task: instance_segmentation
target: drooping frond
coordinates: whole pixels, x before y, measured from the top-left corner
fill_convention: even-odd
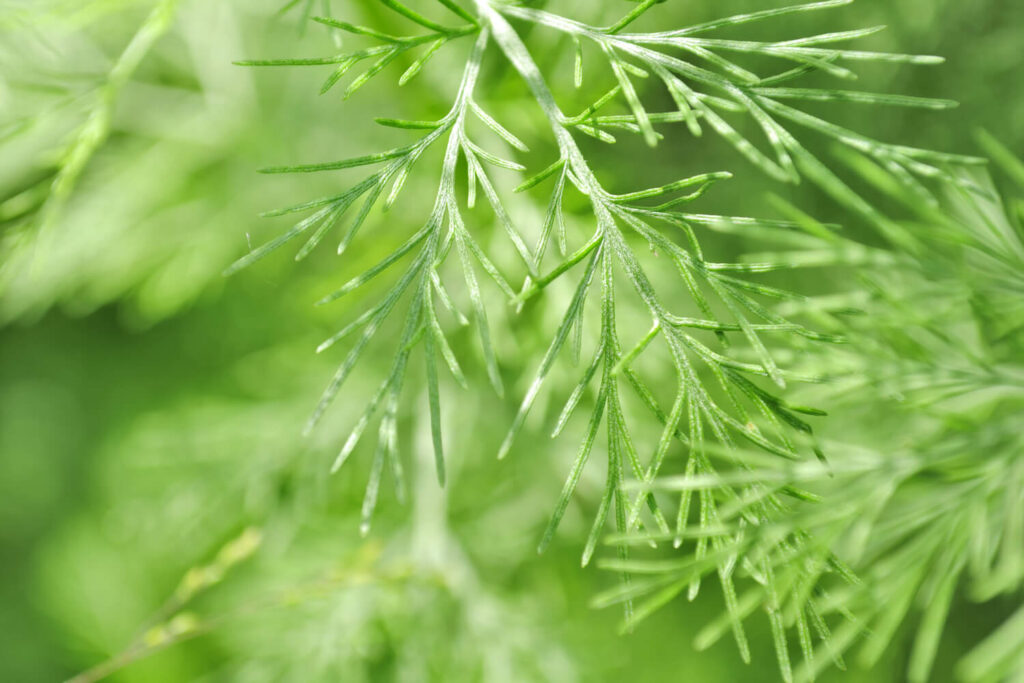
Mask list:
[[[438,354],[461,383],[464,373],[447,342],[434,302],[451,300],[440,268],[454,248],[458,255],[489,375],[496,389],[502,388],[474,263],[478,263],[518,309],[558,282],[573,280],[572,294],[498,455],[510,453],[532,407],[565,353],[577,359],[586,346],[589,359],[556,422],[555,435],[565,430],[578,408],[591,406],[580,443],[540,548],[550,543],[594,451],[606,452],[605,486],[581,562],[589,563],[610,516],[615,520],[623,582],[618,598],[627,604],[645,585],[632,581],[627,539],[634,533],[681,543],[689,536],[693,488],[680,491],[675,515],[646,486],[656,481],[667,464],[715,484],[696,493],[701,532],[695,546],[697,566],[716,570],[730,605],[730,625],[745,652],[734,568],[755,572],[773,605],[772,627],[780,644],[792,619],[784,600],[812,590],[820,573],[842,565],[828,552],[794,574],[777,563],[805,546],[803,530],[776,539],[771,556],[754,554],[743,529],[768,523],[795,501],[813,497],[795,484],[757,487],[720,477],[714,452],[734,453],[751,445],[781,462],[824,466],[810,426],[801,415],[822,416],[819,410],[789,404],[779,393],[790,383],[815,379],[780,365],[772,348],[775,335],[818,342],[841,342],[841,335],[820,333],[783,308],[804,298],[759,282],[756,276],[789,266],[784,261],[718,262],[707,258],[699,242],[702,230],[802,231],[804,223],[694,213],[686,207],[730,179],[730,172],[713,170],[648,188],[611,191],[577,142],[581,134],[611,143],[620,131],[638,134],[653,147],[661,140],[659,126],[684,124],[695,136],[711,130],[769,176],[784,183],[807,179],[871,221],[893,243],[909,245],[904,229],[878,212],[801,142],[800,131],[816,132],[888,170],[901,186],[934,204],[928,181],[958,182],[947,165],[979,163],[977,159],[878,142],[803,111],[793,104],[806,101],[871,106],[951,107],[950,101],[797,86],[799,78],[816,72],[845,80],[854,75],[848,65],[864,61],[935,65],[939,58],[850,50],[836,45],[875,32],[865,29],[769,42],[708,38],[717,29],[840,6],[845,0],[814,3],[744,15],[671,31],[632,34],[625,29],[658,3],[646,1],[606,29],[516,4],[476,0],[471,7],[441,1],[437,18],[392,0],[382,4],[420,29],[415,35],[399,36],[334,18],[317,18],[320,23],[371,42],[373,46],[323,57],[245,61],[250,66],[328,66],[323,92],[333,89],[349,72],[368,64],[343,90],[348,97],[394,63],[404,64],[400,83],[417,76],[436,52],[469,36],[476,38],[453,109],[437,120],[379,120],[385,126],[424,132],[418,143],[341,161],[271,168],[269,172],[305,173],[375,166],[381,169],[343,192],[285,210],[314,212],[289,231],[239,260],[231,270],[244,267],[292,239],[308,235],[296,257],[305,257],[358,201],[362,206],[340,239],[339,252],[347,248],[379,199],[389,209],[417,161],[434,142],[446,142],[436,201],[422,226],[375,266],[323,298],[322,304],[338,299],[407,258],[412,262],[383,299],[322,344],[321,351],[349,336],[356,338],[310,421],[319,419],[387,318],[402,305],[407,312],[394,363],[340,451],[336,468],[346,460],[373,419],[382,414],[376,474],[396,441],[395,416],[413,348],[424,348],[426,392],[440,479],[444,480]],[[547,129],[550,157],[517,188],[523,192],[552,187],[532,249],[511,218],[486,166],[524,172],[523,164],[487,151],[466,132],[465,119],[475,117],[506,143],[513,157],[528,146],[481,104],[496,85],[477,79],[485,55],[505,62],[528,89]],[[517,27],[520,23],[556,31],[597,48],[609,81],[605,93],[576,116],[567,115]],[[523,285],[514,289],[480,245],[478,226],[465,222],[455,190],[456,164],[465,160],[468,207],[482,193],[522,266]],[[584,197],[587,229],[579,236],[568,230],[566,199],[572,192]],[[620,337],[624,296],[647,317],[646,332]],[[652,390],[646,363],[674,374],[675,393],[667,401]],[[677,109],[665,112],[648,110],[644,79],[665,89]],[[722,114],[747,114],[764,135],[765,145],[746,138]],[[654,446],[640,444],[634,402],[661,433]],[[801,634],[828,631],[820,614],[800,612]],[[774,60],[780,67],[757,75],[734,57]],[[696,594],[703,571],[691,572],[675,584]],[[577,49],[574,81],[585,82],[584,51]],[[662,290],[665,268],[680,285],[670,293]],[[834,228],[817,224],[809,231],[828,240]],[[732,520],[739,525],[719,534],[706,532]],[[637,489],[621,488],[628,476],[644,483]],[[377,473],[367,492],[367,501],[376,501]],[[787,677],[790,669],[784,647],[779,658]],[[604,113],[618,101],[628,113]],[[591,323],[589,302],[596,302],[597,320]]]

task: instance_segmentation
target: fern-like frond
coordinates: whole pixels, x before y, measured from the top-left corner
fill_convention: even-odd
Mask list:
[[[868,203],[811,151],[791,126],[814,133],[875,160],[892,173],[906,192],[934,205],[935,201],[921,180],[957,180],[946,171],[947,164],[983,164],[980,158],[947,154],[877,141],[794,107],[786,101],[910,107],[939,110],[957,106],[955,101],[792,85],[802,77],[817,71],[845,81],[857,77],[846,64],[873,62],[933,65],[942,63],[941,57],[850,50],[837,45],[879,31],[880,26],[779,41],[743,41],[703,37],[715,30],[846,5],[853,0],[828,0],[738,15],[682,29],[650,33],[623,33],[623,28],[656,3],[644,2],[620,23],[606,28],[586,25],[542,10],[502,4],[494,5],[507,16],[558,31],[598,46],[609,65],[617,85],[580,115],[568,121],[580,131],[611,143],[614,139],[607,129],[622,128],[641,134],[648,144],[655,145],[660,137],[654,124],[684,122],[695,136],[709,128],[770,177],[783,182],[811,181],[844,205],[862,215],[890,238],[905,239],[900,229]],[[644,105],[636,82],[651,77],[662,85],[679,109],[675,112],[650,112]],[[744,136],[718,112],[747,114],[762,132],[768,151]],[[769,57],[781,66],[769,73],[756,74],[736,62],[735,57]],[[620,96],[632,111],[628,117],[600,117],[596,112]]]
[[[856,303],[862,315],[850,316],[847,306],[819,307],[823,324],[848,336],[854,351],[819,358],[816,363],[831,379],[832,402],[849,408],[877,396],[892,406],[894,425],[878,421],[870,427],[888,435],[892,427],[901,434],[900,444],[851,434],[844,438],[869,445],[829,443],[830,465],[780,462],[756,452],[731,451],[720,473],[665,477],[653,483],[629,484],[664,491],[719,492],[734,484],[744,492],[719,525],[699,532],[740,540],[743,557],[765,557],[787,580],[783,594],[803,645],[806,639],[797,616],[804,609],[836,621],[834,633],[817,648],[806,649],[801,677],[812,678],[833,658],[862,639],[856,661],[869,668],[887,651],[900,625],[919,612],[907,673],[908,681],[930,681],[942,634],[958,590],[979,603],[1019,594],[1024,582],[1024,498],[1021,493],[1019,414],[1024,401],[1021,335],[1024,313],[1014,293],[1024,288],[1024,233],[1018,218],[982,174],[960,169],[958,181],[943,187],[941,209],[907,200],[912,215],[904,225],[917,244],[912,255],[891,256],[844,239],[803,236],[792,250],[751,256],[807,265],[857,269],[870,285],[869,296]],[[1019,616],[1013,616],[959,663],[957,673],[965,681],[997,680],[1021,671]],[[809,487],[825,503],[798,504],[764,524],[750,524],[745,511],[769,489],[784,486]],[[655,576],[645,592],[684,581],[700,571],[700,553],[691,549],[675,560],[634,561],[634,569]],[[747,613],[762,605],[771,612],[781,594],[776,584],[774,597],[764,572],[756,565],[745,567],[746,580],[753,586]],[[881,168],[853,160],[863,177],[877,188],[906,200],[897,178]],[[860,579],[834,581],[820,571],[836,558],[853,568]],[[1011,174],[1019,167],[999,144],[983,136],[988,152],[1005,163]],[[761,237],[777,244],[793,244],[792,233],[763,231]],[[698,639],[698,647],[711,643],[725,630],[712,624]],[[656,607],[665,601],[664,589],[644,602]],[[644,544],[643,533],[617,540]],[[801,581],[810,581],[811,592],[796,590]]]
[[[466,36],[477,36],[454,107],[438,121],[379,120],[385,126],[425,131],[418,143],[341,161],[267,169],[272,172],[319,172],[374,165],[381,169],[345,191],[286,210],[314,212],[288,232],[242,258],[231,270],[243,267],[298,236],[309,234],[300,259],[318,244],[358,199],[363,207],[341,239],[342,252],[383,194],[385,209],[392,205],[413,165],[434,142],[447,141],[436,201],[424,224],[378,264],[325,297],[323,304],[349,293],[408,257],[413,261],[382,300],[325,342],[322,350],[351,335],[358,335],[310,422],[319,418],[400,301],[409,301],[395,362],[342,448],[335,467],[345,462],[373,418],[382,412],[381,443],[366,500],[375,502],[380,470],[396,440],[395,413],[413,347],[422,346],[426,357],[426,391],[440,479],[444,478],[437,355],[461,382],[463,375],[438,318],[435,300],[450,301],[439,267],[453,249],[458,253],[490,379],[499,392],[502,386],[474,266],[475,260],[518,308],[577,272],[573,292],[498,455],[506,456],[566,347],[578,359],[587,338],[594,350],[554,427],[556,435],[566,429],[575,411],[587,403],[591,408],[576,456],[539,547],[550,543],[592,454],[603,446],[608,458],[604,490],[581,561],[589,563],[610,515],[621,538],[635,531],[680,542],[688,535],[691,492],[681,492],[673,527],[660,502],[643,487],[629,497],[620,486],[628,474],[650,485],[676,453],[689,475],[719,480],[709,449],[732,450],[745,442],[784,462],[804,462],[807,450],[824,458],[803,415],[822,416],[819,410],[791,405],[778,394],[791,381],[814,380],[781,365],[772,349],[772,335],[836,343],[840,336],[819,333],[779,309],[778,302],[799,302],[803,297],[759,283],[755,276],[789,265],[781,262],[733,263],[707,260],[698,233],[708,229],[798,230],[802,223],[701,214],[684,208],[732,176],[726,171],[706,172],[648,188],[613,191],[605,186],[577,141],[578,134],[613,142],[613,131],[637,133],[653,146],[661,139],[655,125],[683,123],[696,135],[709,127],[771,177],[791,183],[805,177],[873,221],[891,240],[906,242],[902,227],[883,217],[800,142],[789,126],[812,129],[881,164],[905,185],[930,196],[919,178],[953,181],[945,165],[977,160],[873,141],[784,103],[800,100],[945,109],[949,101],[792,86],[794,80],[813,71],[848,79],[846,63],[866,60],[931,65],[937,58],[845,50],[833,44],[870,34],[874,28],[767,43],[701,37],[714,29],[837,6],[846,2],[821,2],[739,16],[675,31],[630,34],[623,29],[658,3],[645,1],[609,28],[592,27],[548,12],[490,0],[475,0],[471,9],[445,0],[443,21],[391,0],[382,4],[424,32],[405,37],[327,17],[320,22],[373,43],[371,47],[324,57],[246,61],[247,66],[330,66],[325,92],[357,66],[371,64],[344,89],[348,97],[395,62],[409,63],[399,81],[415,77],[437,50]],[[514,155],[527,146],[480,104],[496,84],[477,81],[488,42],[528,88],[547,127],[554,160],[519,185],[520,192],[553,185],[533,248],[511,219],[486,167],[525,171],[519,162],[490,153],[466,133],[465,119],[472,114],[507,144]],[[514,22],[550,28],[597,47],[611,75],[607,92],[575,117],[566,114]],[[779,572],[768,558],[750,560],[741,529],[722,535],[705,534],[697,541],[698,563],[716,568],[726,594],[735,597],[733,569],[739,561],[759,572],[780,608],[787,587],[815,583],[807,577],[772,579]],[[468,181],[465,203],[472,207],[480,190],[523,266],[523,285],[513,290],[474,237],[478,227],[464,222],[454,185],[457,160],[464,159]],[[789,484],[765,490],[735,511],[708,490],[697,493],[701,529],[721,524],[725,508],[752,525],[764,524],[787,506],[784,501],[809,495]],[[575,236],[566,228],[566,195],[572,191],[584,196],[592,229]],[[648,361],[676,375],[669,409],[651,389],[641,365]],[[648,320],[645,333],[620,338],[620,299],[631,298]],[[749,114],[766,136],[766,152],[725,121],[718,111]],[[678,110],[652,113],[644,105],[644,78],[664,86]],[[760,76],[731,60],[733,54],[781,59],[783,70]],[[627,401],[634,401],[662,433],[653,447],[641,446],[635,436],[641,429]],[[667,268],[690,301],[661,290],[661,268]],[[723,496],[742,501],[742,486],[720,480]],[[599,311],[593,338],[588,333],[588,302],[595,300]],[[574,80],[584,82],[583,51],[577,50]],[[731,605],[737,641],[744,642],[736,604]],[[618,561],[625,575],[631,565],[622,542]],[[801,547],[799,539],[780,540],[779,552]],[[562,258],[546,268],[555,241]],[[618,100],[629,113],[603,113]],[[627,605],[634,589],[627,579],[622,588]],[[695,596],[700,574],[685,581]],[[740,342],[735,350],[724,350],[731,336]],[[468,24],[442,24],[453,16]]]

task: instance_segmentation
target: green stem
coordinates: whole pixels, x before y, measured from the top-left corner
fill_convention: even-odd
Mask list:
[[[605,31],[609,34],[615,34],[637,19],[654,5],[665,0],[644,0],[635,8],[618,22]]]

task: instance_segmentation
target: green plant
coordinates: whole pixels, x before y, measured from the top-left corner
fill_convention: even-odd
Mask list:
[[[120,93],[154,45],[171,26],[179,0],[164,0],[153,7],[129,43],[98,82],[84,91],[65,90],[59,85],[50,86],[62,95],[40,112],[7,123],[0,135],[0,142],[23,133],[60,110],[85,103],[86,117],[73,133],[60,154],[52,178],[46,177],[39,184],[4,202],[2,214],[6,220],[26,211],[39,213],[32,222],[35,231],[44,232],[54,224],[87,165],[109,136],[113,114]],[[16,25],[25,21],[37,21],[48,12],[68,11],[66,7],[35,8],[26,18],[13,14],[4,18]],[[100,2],[92,2],[78,8],[76,20],[87,23],[93,14],[103,15],[108,9]],[[48,75],[40,68],[39,80],[45,80]],[[33,234],[30,239],[34,240],[39,238]]]
[[[744,569],[753,584],[739,602],[742,617],[758,608],[781,609],[785,621],[798,627],[805,657],[803,676],[809,679],[866,633],[858,658],[865,668],[877,664],[912,611],[921,612],[906,675],[910,681],[929,681],[945,625],[958,590],[979,603],[1021,594],[1024,562],[1020,537],[1024,514],[1020,483],[1021,348],[1024,236],[1018,199],[1005,206],[985,173],[961,171],[961,181],[943,186],[939,198],[927,204],[908,198],[895,175],[859,158],[845,159],[866,181],[911,211],[903,226],[917,245],[911,253],[868,247],[846,238],[765,230],[757,237],[789,250],[751,256],[807,267],[856,268],[864,282],[856,297],[807,302],[823,326],[848,337],[856,352],[821,354],[812,364],[829,379],[828,400],[847,414],[872,401],[884,402],[893,415],[891,428],[874,418],[878,436],[855,436],[865,425],[855,426],[829,445],[830,465],[781,463],[756,453],[717,453],[727,472],[705,476],[667,477],[653,484],[660,490],[705,491],[738,482],[750,487],[714,525],[702,525],[699,533],[726,538],[741,557],[761,558]],[[1001,680],[1023,672],[1019,610],[959,661],[955,672],[964,681]],[[764,525],[750,527],[748,510],[760,487],[812,486],[827,504],[800,505]],[[642,590],[669,586],[651,599],[653,606],[706,569],[692,556],[677,561],[639,561],[631,568],[655,576]],[[843,626],[815,653],[800,612],[843,616]],[[813,572],[811,584],[801,585],[807,566],[817,572],[826,567],[833,551],[850,563],[860,579],[838,586]],[[983,146],[1024,189],[1021,163],[986,133],[979,136]],[[723,624],[713,624],[697,637],[698,647],[706,647],[722,635]],[[774,568],[776,587],[761,567]]]
[[[724,40],[699,36],[717,29],[848,4],[844,1],[819,2],[737,16],[681,30],[652,33],[627,33],[623,30],[657,3],[644,2],[608,28],[594,27],[546,12],[510,4],[478,2],[472,12],[451,3],[441,3],[466,23],[451,28],[391,0],[383,4],[430,32],[401,38],[335,19],[317,18],[323,24],[380,42],[377,46],[324,58],[247,61],[252,66],[335,65],[322,90],[326,91],[362,60],[377,60],[345,89],[346,98],[408,51],[428,45],[401,76],[400,84],[416,76],[437,50],[463,37],[476,36],[452,110],[436,122],[378,120],[382,125],[429,131],[417,144],[336,162],[272,168],[267,172],[320,172],[384,163],[384,168],[344,192],[286,210],[316,210],[288,232],[239,260],[228,272],[246,266],[301,234],[312,233],[296,257],[304,258],[358,199],[367,198],[340,241],[339,253],[345,249],[389,184],[384,210],[394,204],[411,169],[431,144],[447,138],[437,200],[423,227],[377,265],[320,300],[327,304],[363,285],[409,253],[414,260],[384,299],[321,345],[321,351],[364,327],[313,414],[314,423],[346,380],[361,354],[406,293],[411,300],[393,368],[369,403],[336,460],[335,469],[351,454],[371,419],[382,410],[380,441],[366,498],[364,532],[368,527],[385,461],[397,478],[395,415],[413,347],[422,340],[438,477],[445,480],[436,362],[440,354],[461,384],[466,382],[441,326],[435,301],[451,302],[440,273],[453,243],[459,255],[492,385],[502,389],[472,258],[518,306],[580,264],[584,272],[498,457],[505,456],[554,363],[571,337],[574,358],[581,354],[586,303],[596,279],[600,282],[600,320],[594,352],[554,429],[560,433],[596,375],[600,375],[596,399],[574,464],[539,547],[542,551],[554,534],[603,424],[607,430],[608,470],[605,493],[583,552],[586,566],[611,514],[620,534],[643,522],[642,507],[650,507],[647,525],[682,542],[688,515],[689,494],[680,500],[674,533],[655,498],[642,493],[629,503],[620,489],[627,468],[641,481],[655,478],[678,437],[686,449],[688,473],[714,474],[704,450],[705,432],[727,448],[739,437],[787,460],[800,458],[789,431],[810,434],[812,428],[796,414],[821,415],[820,411],[790,405],[747,377],[765,376],[782,388],[786,380],[762,339],[764,333],[778,332],[837,342],[773,311],[759,300],[791,296],[736,275],[768,271],[781,267],[773,263],[739,264],[706,262],[693,227],[722,222],[766,226],[766,221],[678,212],[677,207],[700,198],[714,183],[732,176],[725,172],[705,173],[649,189],[615,195],[601,184],[573,135],[580,132],[613,143],[609,128],[638,133],[652,147],[659,141],[654,124],[684,123],[694,135],[709,127],[775,180],[794,182],[804,175],[869,219],[893,240],[906,241],[898,226],[884,218],[813,155],[780,121],[807,126],[886,166],[915,197],[928,193],[915,177],[952,179],[938,164],[975,160],[873,141],[782,103],[786,99],[937,108],[952,106],[949,101],[789,86],[790,81],[818,70],[843,79],[853,75],[842,62],[864,60],[929,64],[941,59],[840,49],[831,44],[871,34],[869,29],[774,42]],[[471,112],[513,148],[525,153],[527,146],[476,103],[481,64],[490,41],[529,87],[555,142],[556,161],[517,187],[526,191],[551,178],[555,185],[533,250],[513,224],[483,164],[516,170],[524,167],[483,150],[465,131]],[[583,41],[596,45],[612,74],[615,85],[577,116],[566,116],[510,18],[568,34],[576,46],[574,85],[583,83]],[[461,156],[468,170],[468,204],[472,207],[478,182],[528,272],[517,294],[466,227],[455,191],[456,166]],[[656,290],[630,239],[636,239],[670,260],[701,314],[697,318],[673,313]],[[660,336],[678,380],[671,408],[665,411],[632,364]],[[618,337],[615,288],[619,269],[651,318],[651,329],[627,351]],[[633,442],[619,390],[624,381],[664,426],[656,447],[645,460]],[[587,197],[597,230],[579,246],[569,246],[562,209],[567,185]],[[643,104],[633,81],[652,76],[669,93],[677,110],[651,113]],[[772,156],[761,151],[717,113],[715,108],[751,116],[767,138]],[[712,548],[731,613],[737,611],[725,545],[716,537],[698,542],[700,557]],[[718,353],[695,336],[697,330],[713,332],[720,342],[735,331],[745,340],[752,363]],[[763,78],[724,55],[771,56],[793,67]],[[782,506],[776,495],[804,497],[795,487],[768,494],[752,508],[752,520],[766,521]],[[553,238],[568,257],[541,275],[541,263]],[[714,497],[700,493],[701,525],[711,524],[719,515]],[[616,99],[624,100],[630,114],[602,116],[599,111]],[[689,238],[683,245],[659,229],[664,226]],[[765,420],[767,435],[753,420]]]
[[[323,93],[363,60],[376,60],[344,89],[346,99],[406,52],[423,48],[398,80],[401,85],[416,76],[437,50],[470,36],[476,36],[452,109],[437,121],[378,120],[382,125],[428,132],[417,143],[343,161],[265,169],[272,173],[322,172],[383,163],[383,168],[342,193],[295,206],[280,212],[315,211],[290,230],[239,260],[228,272],[245,267],[298,236],[311,233],[295,258],[305,258],[359,199],[364,202],[338,244],[343,253],[385,191],[384,211],[396,202],[411,169],[432,144],[446,140],[438,194],[424,226],[380,262],[319,301],[325,305],[366,284],[409,253],[413,262],[383,299],[321,345],[321,351],[358,332],[356,342],[329,385],[310,423],[315,423],[346,380],[360,356],[405,294],[411,300],[392,369],[367,406],[336,460],[335,469],[349,457],[373,417],[383,412],[374,474],[367,491],[367,514],[372,511],[385,461],[397,476],[394,419],[413,347],[422,342],[439,480],[445,480],[436,363],[440,355],[461,384],[464,376],[440,324],[436,300],[457,313],[440,271],[453,247],[458,253],[491,381],[500,394],[502,387],[473,260],[520,306],[581,263],[584,273],[498,457],[504,457],[559,353],[571,335],[576,358],[582,344],[585,305],[596,275],[601,281],[601,320],[597,348],[554,431],[559,433],[599,369],[601,377],[597,400],[580,450],[541,547],[552,537],[604,419],[610,446],[606,494],[583,554],[586,565],[612,506],[620,531],[638,524],[641,504],[648,504],[660,530],[668,531],[667,521],[653,499],[642,495],[630,506],[615,492],[627,466],[642,480],[656,476],[675,436],[697,446],[705,427],[725,445],[738,436],[783,457],[798,457],[786,431],[810,432],[810,427],[793,413],[819,411],[792,407],[746,378],[765,375],[782,388],[786,380],[761,338],[763,332],[782,332],[830,340],[771,311],[757,299],[789,296],[733,274],[769,271],[776,265],[705,262],[692,226],[719,222],[764,225],[766,221],[678,212],[675,207],[698,199],[716,182],[732,176],[725,172],[705,173],[648,189],[615,195],[601,184],[574,138],[576,131],[613,143],[609,128],[638,133],[652,147],[659,139],[654,123],[685,123],[695,135],[708,126],[774,179],[796,182],[803,173],[893,235],[898,231],[815,158],[778,120],[796,122],[831,137],[893,169],[909,190],[924,192],[915,176],[950,178],[936,163],[973,160],[869,140],[781,103],[785,99],[946,108],[948,101],[780,85],[817,70],[842,78],[853,76],[841,61],[874,60],[930,64],[941,59],[820,47],[875,32],[869,29],[776,42],[736,41],[693,37],[712,30],[847,4],[845,0],[814,3],[732,17],[678,31],[630,34],[622,31],[657,3],[645,1],[609,28],[593,27],[552,14],[511,4],[480,2],[471,11],[451,2],[440,3],[465,23],[452,27],[436,21],[392,0],[384,5],[429,32],[401,38],[324,16],[315,21],[381,44],[324,58],[245,61],[250,66],[333,65]],[[517,187],[525,191],[550,178],[555,185],[533,250],[516,228],[483,164],[521,171],[523,166],[490,153],[470,138],[465,124],[472,114],[517,151],[528,147],[477,104],[481,63],[491,41],[527,85],[555,140],[556,161]],[[577,116],[565,116],[510,18],[568,34],[576,45],[575,85],[583,83],[582,40],[598,46],[616,84]],[[478,183],[528,273],[517,293],[466,227],[456,193],[456,166],[464,158],[468,175],[467,203],[472,208]],[[700,318],[673,314],[662,302],[629,239],[635,238],[669,258],[702,314]],[[679,381],[671,409],[664,412],[631,364],[659,335],[665,342]],[[665,427],[657,449],[645,465],[632,443],[618,392],[620,380],[631,386]],[[633,349],[624,353],[616,328],[615,269],[621,269],[652,320],[652,327]],[[587,197],[597,230],[579,246],[569,247],[562,210],[567,185]],[[694,330],[712,331],[721,342],[728,332],[739,332],[752,350],[754,363],[718,354],[690,333]],[[716,113],[716,108],[750,115],[765,134],[774,158],[767,156]],[[642,103],[633,80],[653,76],[671,95],[676,111],[650,113]],[[721,55],[771,56],[795,66],[763,78]],[[743,402],[762,414],[779,434],[774,440],[753,426]],[[541,275],[541,261],[556,238],[565,259]],[[727,396],[714,397],[697,373],[705,365]],[[604,117],[597,112],[621,97],[631,113]],[[665,226],[688,237],[685,247],[654,226]],[[694,447],[689,468],[707,467]],[[716,297],[723,310],[714,313],[707,294]]]
[[[564,580],[533,578],[538,563],[558,564],[557,531],[582,547],[582,560],[619,575],[592,604],[623,606],[628,631],[685,592],[688,621],[721,593],[726,607],[695,638],[701,650],[731,633],[745,662],[770,640],[783,680],[811,679],[855,653],[859,664],[876,667],[920,611],[905,676],[923,682],[949,662],[941,639],[960,594],[1009,613],[955,668],[966,682],[1022,675],[1019,598],[1024,571],[1019,430],[1023,255],[1020,200],[1002,205],[978,158],[888,143],[849,129],[855,111],[945,110],[953,101],[832,88],[860,63],[930,65],[941,58],[846,49],[842,42],[872,38],[877,28],[832,32],[819,16],[849,0],[767,8],[712,20],[657,0],[577,6],[495,0],[349,3],[271,0],[300,24],[266,34],[325,47],[321,57],[246,60],[243,65],[324,67],[321,95],[364,96],[397,110],[370,135],[346,112],[344,132],[277,90],[272,105],[246,96],[252,70],[210,79],[211,58],[183,67],[178,47],[228,43],[218,12],[199,3],[94,1],[73,19],[91,31],[115,9],[134,8],[124,45],[107,45],[113,67],[58,115],[71,150],[2,189],[0,224],[5,233],[3,320],[63,304],[79,311],[137,298],[144,322],[162,321],[197,299],[239,241],[211,227],[229,195],[235,216],[272,186],[284,197],[332,172],[371,169],[353,183],[268,215],[297,223],[227,268],[233,274],[300,238],[301,273],[267,262],[228,283],[258,304],[217,310],[214,335],[187,326],[188,345],[219,348],[203,386],[164,390],[146,415],[104,435],[96,481],[83,482],[103,514],[46,557],[51,607],[76,628],[89,623],[83,651],[110,658],[76,680],[94,680],[199,637],[217,675],[239,680],[567,680],[615,671],[594,641],[605,621],[575,635],[557,627],[552,597],[569,597]],[[319,302],[344,309],[342,323],[317,351],[349,344],[300,441],[291,431],[318,365],[294,347],[333,310],[298,311],[293,301],[341,271],[347,279]],[[214,115],[200,154],[136,121],[139,86],[209,103],[210,113],[239,96],[229,114]],[[268,129],[285,130],[270,153],[327,139],[350,148],[390,135],[415,136],[414,142],[333,162],[272,167],[265,185],[225,172],[267,152]],[[101,597],[124,537],[150,583],[116,585],[139,606],[172,594],[138,632],[108,628],[124,615]],[[542,420],[553,435],[577,434],[562,491],[548,493],[547,446],[530,441]],[[0,31],[29,17],[58,17],[63,3],[0,12]],[[1016,180],[1024,175],[1013,154],[983,135],[982,150]],[[243,343],[255,322],[288,330],[257,351]],[[488,412],[503,401],[474,391],[486,382],[519,404],[500,420]],[[647,627],[650,648],[675,648],[680,633]],[[410,514],[377,504],[387,477]],[[664,16],[696,17],[686,29],[643,29]],[[443,365],[473,400],[460,400],[436,366]],[[174,165],[144,163],[151,136],[153,147]],[[0,406],[21,406],[20,394],[0,388]],[[557,553],[534,561],[526,550],[538,542]],[[376,449],[360,458],[368,429],[377,429]],[[586,656],[566,656],[574,639],[589,642]],[[352,418],[323,419],[336,400]],[[796,202],[761,193],[765,179]],[[395,67],[402,91],[380,81]],[[182,11],[188,30],[171,24],[171,10]],[[338,262],[317,247],[336,241]]]
[[[252,123],[242,114],[253,106],[250,79],[238,73],[221,51],[238,52],[237,35],[229,31],[214,43],[188,32],[189,22],[201,12],[207,22],[218,22],[218,9],[144,0],[94,0],[79,2],[45,1],[5,4],[0,10],[0,87],[5,92],[0,105],[0,152],[4,159],[0,182],[0,321],[36,319],[55,307],[84,314],[120,302],[137,327],[146,327],[188,309],[220,272],[237,245],[237,236],[204,228],[226,191],[235,193],[233,159],[242,160],[252,137]],[[197,191],[195,205],[180,203],[174,193]],[[123,21],[124,38],[115,42],[106,33]],[[139,102],[171,116],[147,118]],[[196,128],[211,137],[182,146]],[[194,61],[174,60],[184,44]]]

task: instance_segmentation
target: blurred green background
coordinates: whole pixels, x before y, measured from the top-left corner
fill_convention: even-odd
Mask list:
[[[630,635],[618,636],[619,613],[590,609],[588,600],[613,579],[594,568],[578,569],[578,550],[601,492],[598,473],[587,474],[554,546],[542,557],[533,552],[571,458],[569,442],[548,440],[543,420],[532,420],[514,455],[501,464],[492,457],[514,413],[514,401],[493,396],[479,363],[469,365],[471,391],[444,384],[451,473],[446,492],[438,491],[424,445],[425,401],[405,405],[402,420],[411,499],[401,506],[386,485],[370,537],[359,537],[358,517],[372,446],[363,446],[337,476],[326,473],[347,428],[391,357],[387,347],[371,355],[310,438],[301,428],[340,355],[312,353],[318,343],[361,309],[361,298],[318,309],[311,302],[372,263],[421,217],[434,175],[426,170],[385,222],[376,216],[341,260],[328,247],[298,266],[284,251],[227,280],[220,274],[232,260],[289,225],[257,214],[338,188],[339,176],[293,177],[257,175],[259,166],[340,158],[392,146],[398,132],[373,126],[373,115],[429,120],[443,113],[452,84],[443,58],[401,91],[390,78],[377,79],[350,101],[316,94],[326,71],[314,68],[255,71],[231,65],[238,58],[330,55],[337,48],[321,26],[302,27],[298,10],[277,17],[275,0],[181,0],[171,23],[115,97],[109,132],[51,224],[30,240],[23,225],[43,206],[60,152],[96,105],[96,89],[156,2],[8,0],[0,6],[0,232],[6,246],[0,270],[0,650],[0,681],[60,681],[123,650],[195,568],[231,568],[196,602],[197,635],[116,672],[116,681],[439,680],[774,680],[770,636],[755,632],[754,665],[742,666],[730,641],[697,655],[689,645],[698,628],[721,612],[720,598],[708,590],[695,603],[673,602]],[[881,139],[975,154],[972,131],[983,126],[1018,154],[1024,149],[1024,91],[1020,77],[1024,5],[1010,0],[860,0],[847,8],[809,15],[777,30],[795,35],[886,23],[890,29],[863,42],[870,48],[943,55],[944,67],[866,69],[860,85],[872,90],[958,99],[960,109],[937,113],[893,109],[836,111],[835,120]],[[631,141],[594,154],[626,184],[722,167],[738,172],[729,189],[709,195],[701,211],[770,216],[769,189],[822,220],[852,221],[811,187],[775,187],[719,142],[670,137],[688,153],[648,164],[644,147]],[[558,309],[541,305],[516,319],[494,298],[497,350],[511,396],[519,396],[545,346]],[[678,26],[780,3],[761,0],[670,1],[651,14],[651,25]],[[997,606],[955,610],[934,679],[945,680],[951,660],[1005,613]],[[876,670],[828,674],[832,680],[902,680],[906,643],[898,641]],[[235,565],[216,554],[242,533],[260,528],[260,551]],[[375,3],[334,3],[335,14],[377,26],[390,22]],[[515,83],[501,91],[511,123],[528,104]],[[608,0],[588,17],[619,15],[627,3]],[[461,353],[476,354],[470,332],[453,335]],[[839,416],[822,425],[826,433],[847,429]],[[801,277],[795,286],[842,287]],[[718,248],[739,253],[745,245],[724,243]]]

